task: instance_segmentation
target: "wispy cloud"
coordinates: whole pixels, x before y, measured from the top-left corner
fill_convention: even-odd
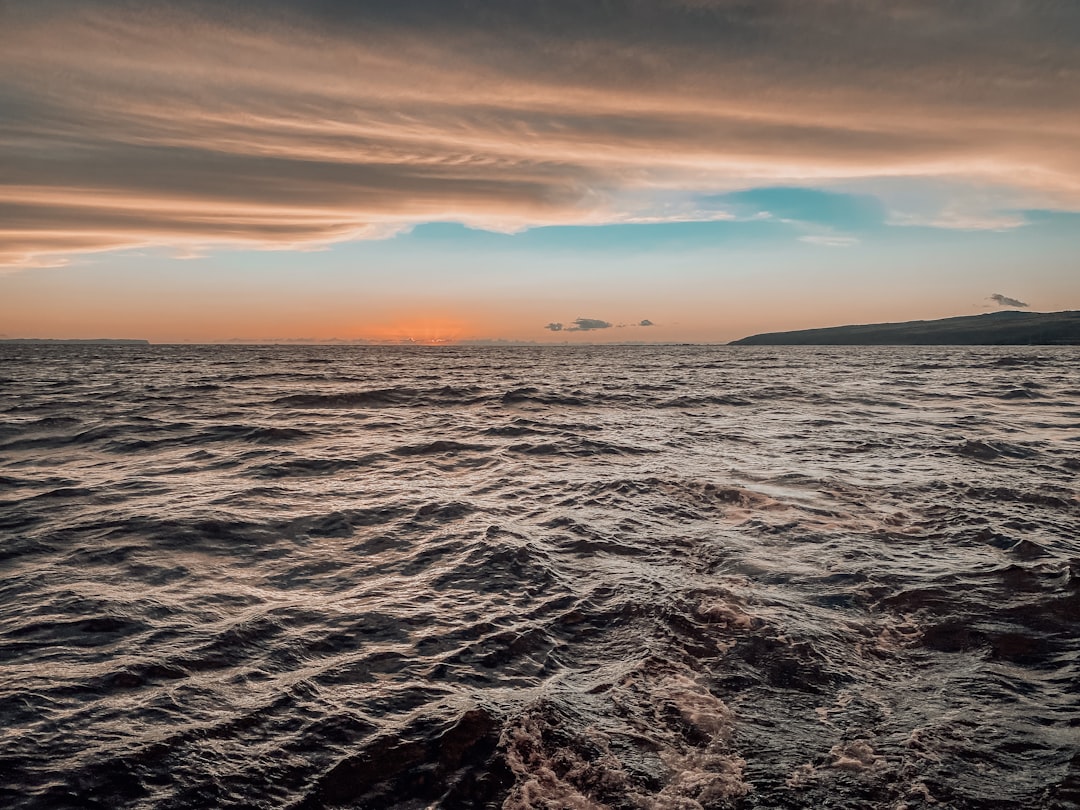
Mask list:
[[[859,243],[858,239],[854,237],[837,235],[826,235],[819,234],[815,235],[806,235],[799,237],[799,241],[815,245],[827,247],[849,247]]]
[[[0,266],[53,266],[73,254],[165,243],[183,252],[221,244],[268,248],[306,246],[393,234],[413,223],[438,219],[506,231],[546,224],[729,218],[727,211],[667,202],[672,194],[712,194],[759,185],[809,185],[887,178],[947,178],[951,184],[995,184],[1019,190],[1035,206],[1080,210],[1080,113],[1075,78],[1080,69],[1080,6],[1072,2],[1016,3],[1009,0],[898,0],[888,3],[618,0],[600,5],[544,0],[490,2],[252,2],[171,4],[154,0],[44,0],[4,6],[0,43],[0,150]],[[930,224],[970,228],[976,221],[957,214]]]

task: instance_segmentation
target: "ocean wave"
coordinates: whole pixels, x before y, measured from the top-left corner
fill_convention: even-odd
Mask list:
[[[1080,712],[1073,688],[1080,673],[1080,502],[1077,496],[1075,349],[1060,347],[767,350],[720,347],[447,347],[438,353],[377,347],[150,347],[126,354],[124,366],[73,348],[2,347],[11,383],[0,390],[0,667],[0,711],[8,731],[0,758],[0,803],[13,808],[362,807],[642,808],[862,807],[1061,808],[1078,801],[1080,761],[1071,742]]]

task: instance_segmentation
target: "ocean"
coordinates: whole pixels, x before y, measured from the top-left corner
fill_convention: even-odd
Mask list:
[[[8,808],[667,808],[1067,808],[1080,806],[1080,355],[1078,347],[358,346],[3,346],[0,354],[0,805]]]

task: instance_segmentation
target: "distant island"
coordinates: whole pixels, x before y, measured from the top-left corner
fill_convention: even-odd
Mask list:
[[[5,344],[70,344],[93,345],[128,345],[149,346],[151,341],[142,339],[110,339],[106,338],[94,339],[59,339],[37,338],[0,338],[0,343]]]
[[[1080,345],[1080,311],[1042,313],[1008,310],[972,316],[962,316],[936,320],[845,326],[759,334],[732,341],[730,345]]]

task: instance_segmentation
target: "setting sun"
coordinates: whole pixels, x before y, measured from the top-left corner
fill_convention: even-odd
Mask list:
[[[437,316],[419,316],[393,322],[387,325],[371,326],[357,332],[354,338],[374,341],[426,345],[443,345],[455,342],[469,335],[463,323],[448,318]]]

